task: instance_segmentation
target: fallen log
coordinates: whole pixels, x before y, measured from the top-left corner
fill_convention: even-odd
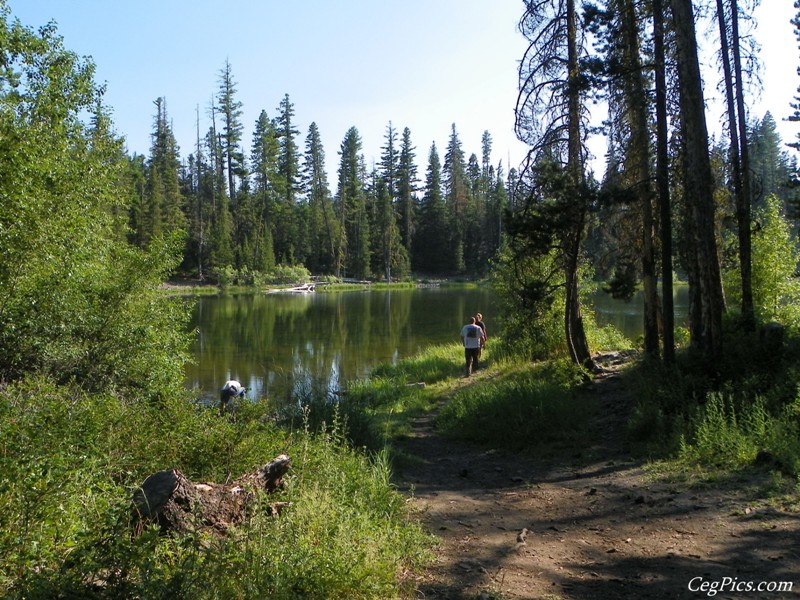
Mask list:
[[[193,483],[178,469],[163,470],[148,476],[133,496],[132,528],[135,536],[140,534],[147,525],[157,524],[163,534],[175,533],[181,534],[203,530],[223,536],[231,526],[239,525],[248,518],[260,490],[270,494],[283,486],[282,478],[291,466],[291,459],[286,455],[281,455],[255,472],[244,475],[229,485],[212,483]],[[289,504],[283,501],[267,504],[266,509],[270,514],[277,515]]]

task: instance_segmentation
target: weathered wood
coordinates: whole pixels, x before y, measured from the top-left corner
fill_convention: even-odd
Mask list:
[[[149,524],[157,523],[163,533],[185,533],[202,530],[221,535],[230,527],[247,520],[259,490],[271,493],[283,486],[282,478],[291,466],[291,459],[285,455],[280,455],[257,471],[244,475],[229,485],[210,483],[194,483],[177,469],[160,471],[148,476],[133,497],[132,527],[135,534],[140,533]],[[267,510],[276,515],[286,506],[285,501],[267,505]]]

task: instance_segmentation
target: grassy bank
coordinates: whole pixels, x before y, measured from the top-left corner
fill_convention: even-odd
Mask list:
[[[0,390],[0,573],[0,595],[5,598],[348,598],[381,599],[397,597],[402,591],[401,571],[417,569],[425,562],[430,541],[409,514],[403,498],[390,486],[386,454],[355,451],[345,441],[342,430],[332,423],[314,435],[304,426],[288,430],[269,423],[264,405],[247,405],[233,421],[179,399],[157,405],[129,404],[114,396],[92,395],[32,378]],[[268,499],[293,503],[278,519],[259,512],[231,535],[218,539],[201,534],[162,538],[155,529],[131,538],[129,526],[132,493],[145,477],[163,468],[178,468],[194,481],[224,482],[265,464],[282,452],[294,460],[284,491]]]
[[[732,328],[727,332],[725,360],[711,369],[686,350],[679,351],[677,364],[670,368],[646,359],[632,363],[622,374],[624,387],[635,400],[624,440],[631,453],[671,472],[687,472],[713,479],[756,470],[772,474],[771,481],[781,481],[780,490],[794,489],[800,475],[800,342],[790,331],[780,348],[773,347],[757,333],[745,333]],[[335,404],[337,413],[345,420],[355,445],[380,448],[407,433],[409,419],[439,408],[436,425],[444,435],[491,447],[522,451],[556,450],[560,447],[581,448],[592,443],[592,422],[597,416],[592,396],[581,393],[583,372],[565,361],[534,362],[490,354],[485,368],[468,385],[462,376],[463,351],[457,343],[430,348],[409,360],[376,369],[370,381],[353,384],[348,394]],[[332,418],[330,402],[314,410],[320,423]]]
[[[310,283],[310,280],[299,280],[294,283],[272,283],[244,284],[233,282],[227,282],[223,284],[201,282],[194,280],[172,280],[162,284],[161,288],[164,293],[168,294],[186,296],[198,296],[217,295],[222,293],[231,294],[264,293],[272,290],[289,288]],[[335,292],[373,290],[411,289],[419,287],[445,287],[468,288],[478,287],[478,283],[473,281],[416,279],[390,282],[381,281],[345,282],[340,281],[335,278],[330,279],[316,283],[316,292]]]
[[[346,394],[333,403],[322,398],[312,402],[312,420],[318,424],[340,419],[346,422],[348,434],[356,446],[371,448],[391,447],[392,440],[407,434],[410,419],[440,408],[436,426],[445,435],[455,439],[464,439],[491,447],[524,450],[571,443],[588,436],[588,424],[593,414],[591,402],[577,392],[584,382],[582,370],[567,362],[534,363],[521,359],[484,357],[482,369],[470,380],[463,377],[463,349],[459,343],[431,347],[395,365],[384,365],[374,370],[369,380],[352,383]]]

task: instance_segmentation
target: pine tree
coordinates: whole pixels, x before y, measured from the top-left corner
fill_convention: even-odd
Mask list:
[[[355,127],[351,127],[346,133],[342,143],[336,200],[336,207],[342,233],[337,253],[337,276],[346,277],[366,278],[370,276],[370,234],[366,198],[364,161],[361,153],[362,145],[360,134]]]
[[[374,195],[375,207],[373,255],[376,271],[381,272],[385,280],[389,281],[406,276],[408,272],[408,256],[402,244],[387,180],[379,175],[375,178]]]
[[[690,313],[690,330],[692,347],[709,360],[717,360],[722,354],[722,317],[724,306],[715,231],[713,188],[703,90],[698,58],[693,6],[691,0],[671,0],[678,74],[683,160],[683,173],[684,227],[687,238],[684,266],[687,270],[693,309]]]
[[[770,112],[767,112],[762,120],[754,122],[751,128],[749,145],[751,149],[751,161],[753,189],[754,208],[763,206],[765,199],[773,195],[777,196],[783,202],[785,211],[790,215],[796,218],[800,215],[797,193],[797,189],[791,185],[791,180],[796,170],[796,166],[787,152],[782,149],[783,143],[777,129],[776,123]]]
[[[415,196],[418,184],[415,148],[412,146],[410,129],[406,127],[403,131],[398,165],[397,206],[400,222],[400,232],[402,243],[408,255],[411,256],[416,223],[416,200]]]
[[[531,145],[530,155],[536,163],[530,171],[531,181],[525,182],[529,189],[526,205],[517,215],[524,215],[513,232],[519,236],[532,238],[535,243],[520,245],[528,251],[535,249],[544,256],[550,254],[550,236],[556,235],[564,278],[565,301],[564,312],[565,340],[573,362],[591,367],[592,362],[582,318],[578,285],[581,251],[592,194],[585,175],[585,148],[587,79],[579,59],[585,51],[585,32],[579,27],[575,0],[525,0],[526,10],[519,27],[529,41],[529,47],[519,69],[521,89],[517,107],[517,132],[519,137]],[[549,229],[550,233],[547,237],[539,234]],[[547,241],[546,247],[538,243]]]
[[[415,271],[436,275],[441,275],[449,273],[452,266],[451,253],[449,245],[449,226],[447,210],[445,204],[442,186],[441,162],[435,144],[432,144],[429,153],[423,196],[420,204],[417,234],[414,239],[413,267]]]
[[[468,221],[470,217],[468,207],[470,200],[469,189],[466,172],[466,164],[463,148],[454,124],[452,124],[450,137],[444,158],[443,173],[443,182],[445,203],[448,211],[448,218],[451,224],[450,233],[450,272],[462,273],[466,266],[465,252],[467,248]],[[470,256],[470,265],[475,264]]]
[[[312,121],[306,140],[303,170],[302,174],[304,191],[307,199],[308,211],[308,235],[311,246],[309,260],[306,266],[314,273],[333,273],[335,268],[336,244],[339,236],[325,167],[325,155],[318,126]]]
[[[723,0],[717,0],[717,16],[719,27],[728,119],[730,140],[730,149],[729,156],[732,174],[733,191],[736,202],[736,214],[738,234],[742,295],[741,310],[742,320],[745,328],[751,330],[755,328],[755,318],[752,287],[751,230],[751,213],[752,207],[748,137],[746,129],[747,118],[744,106],[744,87],[739,35],[738,0],[729,0],[727,11]]]
[[[502,163],[500,163],[496,170],[489,166],[488,175],[489,188],[487,201],[486,220],[484,231],[486,236],[488,253],[489,257],[494,257],[501,247],[504,230],[504,216],[509,207],[509,200],[507,187],[504,180]]]
[[[391,204],[394,206],[397,198],[399,159],[399,151],[397,147],[397,133],[390,120],[384,137],[385,143],[382,150],[379,166],[380,176],[385,183]]]
[[[284,264],[295,264],[295,244],[297,240],[297,228],[296,199],[299,186],[299,166],[298,149],[295,139],[299,133],[294,124],[294,106],[291,102],[287,93],[279,104],[277,117],[274,122],[278,147],[277,173],[274,183],[277,194],[274,219],[274,243],[276,259]]]
[[[669,180],[669,151],[667,101],[666,33],[664,0],[652,0],[653,60],[655,112],[655,183],[660,222],[662,298],[663,338],[663,359],[666,364],[671,365],[675,357],[674,327],[673,271],[672,201]]]
[[[180,187],[180,168],[179,149],[167,117],[166,104],[164,98],[158,98],[154,103],[157,109],[152,136],[151,154],[147,166],[146,189],[148,215],[146,219],[144,238],[145,243],[175,231],[185,230],[184,202]]]
[[[256,227],[255,268],[262,272],[267,272],[274,268],[275,264],[274,243],[274,208],[277,201],[274,182],[277,177],[278,144],[277,137],[272,121],[268,118],[266,111],[262,110],[255,124],[251,152],[251,160],[253,180],[253,192],[255,203],[255,210],[258,222]]]
[[[221,151],[227,176],[229,197],[232,201],[236,198],[237,184],[246,173],[246,169],[241,145],[243,126],[241,122],[242,110],[242,103],[235,98],[237,84],[234,80],[230,63],[226,60],[225,64],[219,75],[219,87],[217,99],[217,110],[222,118],[222,128],[220,134],[220,141]]]
[[[637,270],[634,263],[639,262],[644,291],[643,329],[645,351],[652,357],[659,356],[658,312],[655,249],[654,189],[652,185],[648,93],[641,54],[641,36],[639,17],[634,0],[609,0],[605,12],[595,12],[596,22],[601,26],[606,52],[606,71],[609,81],[609,104],[612,108],[613,133],[612,140],[618,152],[608,154],[611,162],[607,171],[604,187],[608,196],[620,198],[630,209],[624,212],[634,217],[622,255],[623,259],[616,272],[615,285],[621,282],[626,294],[632,292]]]
[[[234,261],[233,234],[233,227],[231,218],[230,203],[226,188],[226,183],[222,145],[216,129],[216,122],[214,116],[216,112],[212,103],[211,111],[212,119],[212,125],[207,134],[205,141],[209,158],[208,179],[207,183],[212,215],[211,223],[210,246],[208,265],[210,269],[217,272],[224,267],[232,266]]]

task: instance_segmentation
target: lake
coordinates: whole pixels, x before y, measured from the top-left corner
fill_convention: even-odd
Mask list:
[[[205,400],[216,401],[220,387],[228,379],[237,379],[248,388],[248,398],[265,396],[285,398],[322,380],[331,391],[343,388],[348,380],[365,376],[378,363],[393,363],[415,354],[427,346],[458,341],[461,326],[477,312],[483,312],[490,338],[493,333],[495,306],[491,293],[485,288],[431,287],[427,288],[369,291],[224,295],[201,297],[196,300],[192,325],[198,333],[192,350],[194,362],[186,367],[187,386],[200,391]],[[615,324],[631,339],[641,335],[642,310],[640,297],[629,303],[614,300],[600,291],[594,301],[598,324]],[[685,314],[685,293],[676,293],[676,315]]]
[[[461,327],[476,312],[484,313],[491,336],[493,306],[490,293],[485,289],[433,287],[412,289],[296,294],[289,293],[226,295],[197,298],[192,325],[198,332],[192,351],[194,362],[186,368],[187,383],[191,388],[203,390],[207,397],[216,397],[221,386],[229,378],[237,379],[248,388],[248,397],[284,395],[321,380],[333,391],[344,387],[346,381],[367,375],[370,369],[379,363],[392,363],[415,354],[427,346],[458,341]]]

